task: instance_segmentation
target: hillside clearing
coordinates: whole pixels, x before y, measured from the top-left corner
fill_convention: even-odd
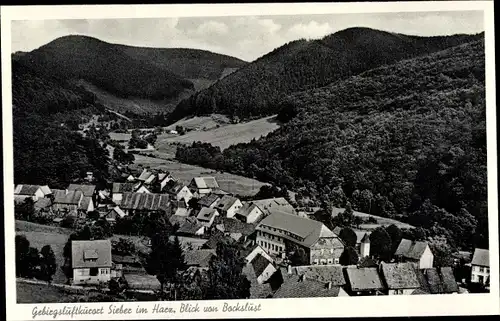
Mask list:
[[[16,285],[17,303],[58,303],[67,298],[68,293],[62,289],[51,285],[31,284],[17,281]]]
[[[189,165],[167,160],[138,155],[134,155],[135,159],[134,166],[142,165],[144,167],[149,167],[153,169],[160,169],[171,172],[174,177],[175,177],[185,184],[189,184],[192,179],[197,176],[212,176],[216,178],[221,188],[222,189],[228,192],[244,196],[248,196],[256,194],[262,186],[267,184],[250,178],[249,178],[228,173],[223,173],[197,166]]]
[[[211,128],[208,130],[195,130],[188,132],[184,135],[177,135],[173,136],[169,134],[164,134],[159,136],[156,143],[156,147],[160,152],[167,144],[175,143],[190,144],[197,141],[206,142],[219,147],[223,150],[232,145],[249,142],[253,139],[257,139],[268,134],[280,127],[275,120],[275,115],[243,123],[222,125],[219,127],[215,126],[215,128],[211,127],[213,120],[207,120],[207,124],[200,123],[197,127],[204,126],[201,128]],[[178,121],[178,124],[183,123]]]

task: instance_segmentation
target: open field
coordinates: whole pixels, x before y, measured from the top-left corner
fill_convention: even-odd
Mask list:
[[[221,188],[226,191],[235,194],[247,196],[256,194],[259,190],[261,186],[266,185],[265,183],[249,178],[228,173],[223,173],[197,166],[184,164],[173,161],[171,161],[139,155],[134,155],[135,159],[134,166],[141,165],[145,167],[147,166],[153,169],[160,169],[171,172],[174,177],[175,177],[185,184],[188,184],[195,176],[212,176],[216,178]]]
[[[21,282],[17,281],[16,284],[17,303],[58,303],[65,299],[68,297],[68,293],[64,290],[60,288],[50,285],[33,284]]]
[[[377,219],[377,223],[367,223],[359,225],[360,229],[369,231],[375,229],[380,226],[384,226],[384,227],[388,226],[392,224],[396,225],[399,229],[409,229],[414,228],[413,226],[393,219],[377,216],[357,211],[353,211],[354,215],[362,218],[363,219],[367,219],[370,217]],[[346,210],[342,208],[334,208],[332,212],[332,216],[336,216]]]
[[[211,120],[208,120],[206,125],[202,125],[206,128],[210,128],[210,130],[195,130],[188,132],[184,135],[174,135],[164,134],[159,136],[155,145],[160,152],[166,144],[176,142],[184,144],[190,144],[196,141],[200,141],[209,143],[215,146],[219,146],[222,150],[227,148],[232,145],[249,142],[253,139],[257,139],[268,134],[280,127],[274,120],[276,116],[270,116],[268,117],[259,119],[243,123],[222,125],[218,128],[214,128],[208,127],[212,125]]]

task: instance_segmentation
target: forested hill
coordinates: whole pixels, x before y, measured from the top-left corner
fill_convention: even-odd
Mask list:
[[[238,59],[205,51],[189,49],[165,49],[133,47],[108,43],[91,37],[72,35],[59,38],[31,52],[20,55],[15,55],[15,59],[29,66],[41,74],[54,75],[68,79],[82,79],[117,96],[125,98],[136,97],[155,100],[168,99],[175,99],[184,92],[194,90],[193,82],[188,79],[218,79],[225,68],[238,68],[246,63]]]
[[[297,40],[278,48],[219,81],[210,87],[182,101],[171,116],[171,121],[175,121],[187,115],[199,114],[222,113],[240,117],[271,115],[277,112],[276,103],[285,96],[294,92],[320,87],[376,67],[393,63],[401,60],[431,53],[466,42],[484,38],[483,34],[473,35],[461,35],[437,37],[420,37],[403,35],[365,28],[350,28],[330,35],[322,39],[313,41]]]
[[[217,168],[253,177],[298,191],[299,200],[305,195],[335,206],[343,206],[348,199],[357,210],[383,216],[403,215],[402,219],[413,225],[425,228],[429,235],[443,235],[453,244],[468,247],[473,245],[487,247],[487,208],[485,74],[484,40],[480,40],[421,57],[374,69],[324,87],[306,91],[290,96],[279,105],[292,112],[279,115],[287,122],[279,129],[265,137],[247,144],[240,144],[226,149],[223,153],[211,151],[209,159],[205,160],[199,146],[178,149],[177,158],[185,162],[208,163]]]
[[[104,112],[104,107],[96,102],[95,96],[82,88],[69,84],[65,80],[54,77],[41,76],[15,60],[12,63],[13,127],[14,165],[14,180],[16,184],[35,184],[48,185],[53,188],[65,188],[69,183],[77,181],[85,177],[87,171],[93,171],[99,179],[107,178],[108,154],[106,149],[102,147],[96,139],[84,138],[73,129],[92,116]]]

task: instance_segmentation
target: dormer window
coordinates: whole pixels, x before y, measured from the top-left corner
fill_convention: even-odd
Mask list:
[[[83,254],[84,258],[83,257],[84,261],[89,262],[96,262],[98,258],[98,255],[97,250],[85,250]]]

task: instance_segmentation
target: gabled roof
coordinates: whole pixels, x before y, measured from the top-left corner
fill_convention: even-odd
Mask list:
[[[203,207],[199,212],[197,216],[197,219],[201,221],[209,221],[218,213],[216,209],[213,208]]]
[[[327,284],[313,280],[303,279],[299,276],[294,275],[286,279],[280,287],[273,296],[273,298],[298,298],[321,297],[337,297],[341,289],[337,285],[330,288],[327,287]]]
[[[429,294],[441,294],[454,293],[458,292],[458,285],[453,274],[451,267],[443,267],[441,268],[432,268],[426,269],[416,270],[416,274],[420,285],[419,290],[424,293]]]
[[[284,214],[279,212],[275,212],[262,220],[257,227],[258,230],[261,230],[271,234],[275,234],[301,244],[302,245],[308,247],[312,245],[318,241],[320,237],[336,237],[334,233],[327,228],[320,222],[315,220],[304,218],[291,214]],[[275,229],[285,231],[293,234],[301,238],[301,240],[297,240],[296,238],[274,230]]]
[[[232,218],[220,217],[220,222],[217,226],[219,230],[223,232],[230,233],[240,233],[245,236],[247,236],[251,234],[255,231],[255,225],[247,223],[244,223],[238,220]]]
[[[139,210],[156,211],[160,210],[167,211],[170,209],[170,199],[168,195],[164,194],[133,193],[124,193],[120,204],[120,208],[127,210]]]
[[[474,265],[486,267],[489,267],[489,250],[485,249],[475,248],[471,264]]]
[[[337,235],[339,235],[343,228],[339,226],[337,226],[333,229],[333,233]]]
[[[79,209],[86,210],[87,210],[89,206],[92,201],[92,197],[86,197],[84,196],[81,201],[80,206],[79,204]]]
[[[406,239],[402,239],[395,253],[396,256],[402,256],[406,258],[418,260],[421,258],[425,250],[428,246],[428,243],[424,241],[413,241]]]
[[[192,182],[194,182],[195,186],[199,189],[208,189],[212,188],[215,189],[219,189],[219,185],[214,177],[195,177]]]
[[[458,292],[458,285],[455,279],[452,268],[450,267],[441,267],[440,270],[440,274],[442,281],[443,285],[443,289],[445,293],[451,293]]]
[[[362,291],[383,290],[384,286],[381,279],[379,274],[377,268],[347,268],[346,271],[347,276],[350,287],[353,291]]]
[[[239,201],[239,199],[235,197],[227,195],[224,195],[219,201],[217,205],[217,209],[224,211],[226,211],[230,209],[235,203]]]
[[[113,194],[118,193],[135,192],[141,185],[141,183],[136,183],[131,182],[127,183],[113,183],[112,190],[112,192]]]
[[[200,230],[200,229],[204,227],[196,220],[190,220],[186,219],[180,226],[177,232],[180,233],[189,234],[193,235]]]
[[[114,212],[121,218],[125,217],[126,215],[124,211],[118,206],[115,206],[114,208],[109,211],[109,213]]]
[[[153,175],[152,171],[147,170],[149,169],[144,169],[137,179],[141,181],[145,181]]]
[[[51,200],[48,198],[40,198],[34,203],[34,207],[37,209],[43,209],[48,207],[51,206]]]
[[[39,185],[34,185],[20,184],[16,186],[14,192],[15,195],[23,195],[34,196],[36,191],[41,188],[40,187]]]
[[[172,187],[171,185],[168,189],[168,193],[174,194],[178,194],[185,186],[185,185],[179,182],[175,182]]]
[[[69,191],[82,191],[84,196],[86,197],[90,197],[93,196],[96,189],[96,186],[94,185],[90,185],[74,184],[70,184],[67,189]]]
[[[254,209],[258,209],[259,211],[259,212],[263,213],[261,209],[255,204],[252,202],[247,202],[242,204],[244,205],[238,210],[236,214],[244,217],[248,217],[248,216]]]
[[[388,289],[415,289],[421,287],[414,267],[411,263],[407,262],[405,263],[381,263],[381,272],[385,280]]]
[[[222,232],[216,230],[216,231],[212,233],[212,234],[208,240],[202,247],[203,248],[207,248],[216,250],[217,248],[218,243],[221,242],[227,243],[229,244],[234,243],[234,240],[230,238],[225,236]]]
[[[40,186],[40,188],[45,195],[52,194],[52,192],[50,188],[48,187],[50,186],[44,185],[42,186]]]
[[[342,266],[330,265],[308,265],[306,266],[298,266],[292,267],[292,274],[299,275],[304,275],[305,279],[314,280],[326,283],[330,282],[334,286],[342,286],[346,284],[346,281],[343,274]]]
[[[259,253],[253,259],[250,263],[252,266],[254,270],[257,277],[261,275],[270,264],[272,265],[272,262],[271,262],[266,258]]]
[[[189,266],[208,267],[211,258],[216,255],[216,251],[212,249],[201,249],[197,250],[193,250],[185,251],[184,254],[185,261],[188,267]]]
[[[80,201],[83,197],[83,193],[80,191],[75,191],[57,190],[53,190],[54,194],[54,199],[53,204],[58,204],[79,205]]]
[[[364,233],[364,236],[361,238],[360,243],[370,243],[369,233]]]
[[[213,194],[208,194],[201,198],[198,202],[199,205],[202,206],[209,207],[220,199],[221,198],[217,195]]]
[[[94,240],[92,241],[72,241],[72,267],[75,268],[108,267],[112,267],[111,246],[111,242],[108,240]]]
[[[284,198],[280,197],[281,198],[274,198],[255,200],[252,202],[259,207],[261,211],[265,213],[270,214],[277,212],[283,214],[295,214],[295,210],[291,204]]]

